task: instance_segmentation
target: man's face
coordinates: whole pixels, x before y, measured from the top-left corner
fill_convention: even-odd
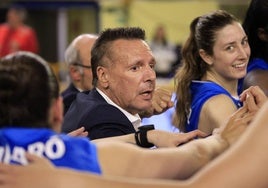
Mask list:
[[[112,51],[112,56],[106,69],[108,78],[108,86],[104,92],[108,95],[111,100],[124,109],[130,113],[135,114],[147,109],[152,105],[152,99],[153,93],[155,86],[156,75],[154,69],[155,64],[155,60],[150,49],[146,43],[142,40],[127,40],[121,39],[116,41],[111,45]]]

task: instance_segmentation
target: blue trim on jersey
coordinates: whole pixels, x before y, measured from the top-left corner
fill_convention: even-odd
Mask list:
[[[16,164],[20,164],[24,165],[27,164],[27,160],[25,158],[25,152],[33,153],[39,156],[43,156],[47,158],[56,166],[68,167],[73,169],[92,172],[97,174],[101,174],[101,170],[97,156],[97,151],[96,146],[89,141],[88,138],[80,137],[73,137],[66,135],[62,134],[58,134],[53,131],[49,129],[37,128],[39,129],[31,128],[4,128],[0,130],[0,161],[5,163]]]
[[[191,89],[192,99],[191,107],[189,116],[186,123],[186,132],[189,132],[198,129],[198,125],[200,113],[203,106],[205,102],[209,99],[214,96],[223,94],[228,96],[233,101],[237,108],[241,107],[242,103],[237,99],[233,98],[229,93],[229,92],[219,85],[213,82],[203,81],[192,81],[190,88]]]

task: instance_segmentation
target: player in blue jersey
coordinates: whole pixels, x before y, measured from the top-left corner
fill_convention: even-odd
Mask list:
[[[220,127],[225,124],[227,118],[237,110],[241,105],[238,90],[238,80],[246,75],[247,66],[250,54],[250,48],[248,44],[247,37],[240,23],[234,16],[223,10],[218,10],[195,18],[191,23],[189,36],[182,49],[182,65],[178,70],[175,78],[177,99],[175,125],[177,125],[181,131],[189,131],[197,129],[204,131],[208,134],[212,133],[214,129]]]

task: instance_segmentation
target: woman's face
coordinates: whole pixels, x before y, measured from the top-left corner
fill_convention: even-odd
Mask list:
[[[215,75],[221,79],[228,80],[234,80],[242,78],[246,75],[247,64],[248,64],[250,53],[250,49],[247,37],[240,23],[234,22],[226,26],[220,30],[216,33],[215,42],[213,49],[213,55],[209,58],[211,58],[211,67],[210,71],[212,71]]]

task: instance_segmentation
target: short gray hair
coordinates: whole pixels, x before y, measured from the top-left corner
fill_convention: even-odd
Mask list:
[[[65,62],[68,67],[71,65],[76,64],[74,63],[82,64],[79,52],[77,48],[76,49],[75,44],[73,41],[67,48],[65,51],[64,58],[65,58]],[[83,68],[77,66],[77,71],[78,69],[81,74],[83,73]]]

